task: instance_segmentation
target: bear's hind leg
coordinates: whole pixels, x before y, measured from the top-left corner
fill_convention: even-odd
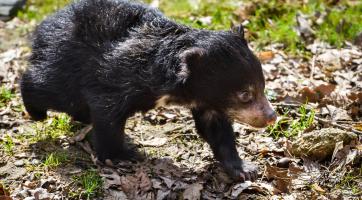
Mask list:
[[[91,120],[93,127],[93,133],[92,142],[95,147],[98,159],[103,162],[107,159],[114,161],[125,160],[141,160],[143,157],[137,150],[129,148],[125,143],[124,132],[124,127],[128,116],[124,104],[127,102],[123,102],[121,106],[114,102],[119,102],[120,98],[118,94],[114,94],[114,97],[111,93],[102,95],[101,94],[93,95],[88,95],[87,99],[90,110]]]
[[[39,92],[33,85],[30,81],[26,81],[26,75],[25,73],[21,82],[21,93],[25,108],[27,112],[28,112],[32,119],[38,121],[46,119],[47,115],[47,109],[45,106],[45,102],[42,102],[39,98],[40,95]]]

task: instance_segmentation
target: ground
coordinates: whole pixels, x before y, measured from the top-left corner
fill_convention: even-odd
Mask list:
[[[47,120],[43,122],[32,122],[24,109],[19,92],[19,77],[27,66],[27,59],[30,55],[29,38],[33,29],[43,16],[34,15],[36,8],[44,15],[63,5],[51,3],[34,8],[38,1],[30,1],[30,5],[10,22],[0,22],[0,191],[0,199],[191,199],[360,199],[362,194],[362,122],[362,64],[361,37],[362,27],[360,18],[361,4],[356,1],[322,4],[280,4],[276,1],[254,1],[238,4],[233,1],[223,1],[221,5],[213,1],[153,1],[149,2],[180,22],[199,28],[226,29],[234,23],[244,22],[251,46],[262,62],[267,84],[266,94],[279,114],[278,123],[265,129],[255,129],[238,123],[234,124],[238,150],[241,157],[257,164],[260,169],[258,181],[241,183],[231,181],[214,160],[209,146],[197,136],[189,110],[181,107],[168,107],[137,114],[128,120],[126,128],[127,138],[147,156],[144,162],[123,162],[116,165],[103,165],[95,161],[92,149],[87,141],[88,134],[92,134],[91,128],[75,122],[65,114],[50,112]]]

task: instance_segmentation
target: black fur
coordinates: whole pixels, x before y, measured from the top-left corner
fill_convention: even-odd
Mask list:
[[[43,21],[35,32],[33,43],[33,51],[30,61],[31,65],[22,77],[21,91],[26,109],[35,120],[46,119],[46,111],[50,109],[67,113],[83,123],[92,123],[95,130],[96,142],[95,146],[99,160],[112,159],[129,159],[133,154],[126,147],[123,140],[124,125],[128,117],[139,111],[146,111],[154,107],[158,99],[167,95],[168,101],[191,107],[198,132],[210,145],[217,158],[231,177],[239,179],[256,179],[256,168],[246,166],[239,157],[235,147],[235,140],[230,116],[226,112],[237,105],[231,98],[236,92],[246,90],[253,85],[262,96],[264,88],[264,80],[260,64],[248,47],[243,35],[243,29],[237,28],[233,31],[214,31],[193,29],[176,23],[166,18],[157,10],[138,3],[116,0],[84,0],[69,6]],[[248,103],[240,106],[247,108]]]

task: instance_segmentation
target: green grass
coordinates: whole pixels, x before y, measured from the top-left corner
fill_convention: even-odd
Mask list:
[[[103,181],[102,178],[95,169],[89,169],[83,173],[79,176],[75,176],[73,177],[76,184],[80,186],[81,190],[76,192],[72,192],[72,196],[74,197],[78,197],[80,199],[86,198],[87,199],[91,199],[101,194],[103,185]]]
[[[346,6],[346,5],[330,10],[330,12],[327,16],[325,22],[319,26],[316,33],[319,38],[330,43],[331,44],[340,47],[342,46],[345,40],[352,41],[356,35],[362,31],[362,2],[360,1],[357,5],[353,6]],[[321,10],[327,10],[326,6],[321,4]]]
[[[200,1],[194,0],[195,1],[181,0],[172,0],[168,1],[161,1],[160,6],[160,10],[164,12],[168,16],[174,19],[179,22],[197,28],[205,28],[215,30],[226,29],[230,29],[235,19],[234,11],[237,9],[238,5],[237,1],[223,0],[218,1],[216,0],[204,0]],[[206,17],[210,17],[210,24],[206,23],[200,19]]]
[[[352,193],[357,196],[360,195],[362,195],[362,189],[359,184],[362,180],[362,166],[358,167],[360,168],[354,168],[353,170],[349,172],[345,175],[337,186],[337,188],[344,189],[342,188],[346,188],[351,189]]]
[[[34,128],[35,130],[35,135],[32,139],[33,142],[35,142],[43,140],[48,140],[57,139],[62,136],[69,136],[73,134],[74,132],[75,127],[71,122],[71,118],[67,115],[62,113],[55,116],[56,117],[49,118],[44,122],[37,122]]]
[[[13,97],[15,97],[15,94],[9,89],[3,86],[0,89],[0,108],[5,107],[8,102],[10,102]]]
[[[28,0],[24,10],[18,12],[17,16],[21,19],[26,20],[32,20],[41,21],[46,16],[52,13],[68,4],[68,3],[72,1],[68,0]]]
[[[40,165],[43,167],[47,169],[54,169],[64,163],[68,161],[69,161],[68,154],[64,152],[54,152],[56,153],[51,153],[47,155],[46,156],[44,162]]]
[[[312,125],[314,121],[315,111],[314,109],[308,110],[306,109],[306,105],[302,105],[298,110],[299,118],[298,116],[296,120],[291,117],[289,117],[290,111],[288,110],[284,110],[282,115],[275,124],[268,127],[267,128],[268,135],[278,139],[280,137],[287,137],[287,138],[296,136]]]
[[[159,9],[167,15],[177,21],[196,28],[205,28],[214,30],[229,29],[234,24],[242,23],[241,22],[235,11],[239,8],[241,3],[249,3],[253,5],[247,18],[249,22],[245,27],[249,30],[248,39],[256,42],[258,48],[261,49],[265,46],[270,44],[279,43],[283,44],[285,50],[293,54],[305,53],[307,42],[302,39],[297,33],[295,29],[297,25],[296,18],[297,13],[301,13],[308,16],[312,22],[311,26],[315,33],[316,38],[329,43],[337,47],[342,47],[345,41],[352,41],[356,35],[362,31],[362,1],[351,3],[348,3],[352,1],[343,0],[334,5],[327,4],[324,0],[311,0],[306,3],[302,1],[292,1],[292,3],[276,0],[245,0],[243,1],[231,0],[162,0],[160,2]],[[29,0],[25,9],[17,14],[21,19],[41,21],[47,15],[66,5],[71,0]],[[316,13],[327,13],[322,23],[316,23]],[[210,19],[211,23],[207,23],[206,20],[201,19]],[[149,4],[152,0],[145,0]]]
[[[14,150],[15,144],[12,137],[8,135],[6,135],[1,143],[1,145],[3,148],[6,154],[7,153],[8,155],[12,155],[14,154]]]

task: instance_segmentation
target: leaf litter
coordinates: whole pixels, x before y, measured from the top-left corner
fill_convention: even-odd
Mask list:
[[[289,110],[285,117],[291,120],[302,117],[295,110],[307,102],[308,110],[315,110],[316,116],[312,126],[291,137],[275,138],[265,130],[258,130],[240,124],[234,123],[240,156],[259,165],[260,170],[258,181],[252,182],[236,183],[230,180],[214,160],[209,147],[197,136],[189,110],[179,107],[159,108],[144,114],[137,114],[128,120],[126,127],[127,140],[134,143],[148,157],[142,162],[123,162],[107,165],[97,163],[92,147],[87,141],[87,135],[92,133],[91,126],[79,127],[76,134],[59,139],[44,148],[41,141],[29,142],[29,137],[34,137],[34,123],[30,121],[23,109],[19,93],[18,81],[21,73],[26,67],[26,60],[30,54],[30,50],[25,40],[20,40],[6,48],[0,48],[0,79],[2,86],[14,94],[10,101],[0,108],[0,142],[2,148],[6,146],[14,153],[0,152],[0,175],[1,179],[0,198],[7,199],[48,199],[75,198],[74,194],[77,190],[73,177],[92,167],[96,169],[103,180],[103,192],[100,196],[105,199],[237,199],[303,199],[307,198],[322,199],[335,199],[340,196],[346,199],[358,199],[361,194],[362,173],[360,169],[362,157],[361,136],[358,131],[362,131],[362,72],[362,52],[358,47],[348,43],[342,49],[336,49],[324,43],[313,40],[308,49],[313,55],[311,59],[288,56],[277,44],[269,45],[257,53],[261,61],[267,80],[268,96],[279,111]],[[47,148],[55,150],[66,150],[71,158],[69,163],[61,164],[61,168],[46,171],[37,166]],[[27,25],[18,19],[5,23],[0,30],[0,35]],[[305,37],[312,37],[313,32],[301,14],[297,19],[299,24],[298,31]],[[8,167],[13,163],[21,158],[25,165],[17,167]],[[23,154],[27,156],[12,156]]]

